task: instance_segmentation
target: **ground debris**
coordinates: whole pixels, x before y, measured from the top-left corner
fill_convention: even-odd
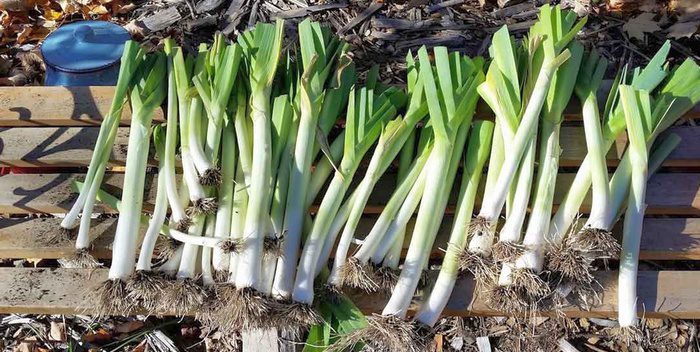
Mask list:
[[[110,351],[114,350],[125,351],[183,351],[204,352],[203,335],[186,336],[180,332],[180,326],[199,326],[199,323],[190,318],[176,319],[139,316],[133,317],[110,317],[96,318],[80,315],[73,316],[51,315],[0,315],[0,351],[63,351],[67,350],[80,351]]]
[[[483,7],[479,0],[418,0],[400,1],[346,0],[324,1],[278,0],[147,0],[133,3],[128,0],[81,0],[81,2],[105,4],[113,7],[112,12],[100,19],[110,20],[124,26],[147,47],[156,47],[164,37],[172,37],[189,52],[195,52],[199,43],[212,41],[213,32],[220,31],[233,40],[235,36],[258,21],[271,21],[279,17],[287,20],[286,33],[293,35],[296,24],[307,17],[329,26],[351,44],[351,52],[359,70],[375,64],[381,64],[380,77],[383,83],[403,84],[405,55],[423,45],[431,47],[440,45],[472,55],[486,55],[491,34],[503,25],[507,25],[516,38],[521,38],[537,16],[537,8],[545,0],[509,1],[491,1]],[[587,0],[562,0],[563,4],[589,16],[588,23],[578,37],[582,42],[596,45],[600,54],[618,66],[623,63],[644,64],[667,37],[675,38],[673,55],[675,61],[688,56],[700,58],[700,42],[696,33],[700,10],[692,0],[647,1],[625,0],[591,1]],[[43,38],[36,30],[30,35],[19,26],[4,29],[2,45],[6,46],[9,60],[0,61],[0,70],[4,64],[10,68],[0,71],[0,85],[41,84],[41,74],[35,75],[33,70],[22,69],[16,53],[31,51]],[[26,23],[37,23],[32,28],[43,25],[57,26],[26,14],[20,19]],[[78,18],[62,15],[65,23]],[[635,25],[635,19],[646,24]]]
[[[483,342],[487,337],[493,351],[564,351],[568,352],[583,351],[632,351],[636,352],[647,351],[663,352],[678,351],[694,351],[691,346],[695,338],[696,321],[662,319],[644,320],[640,323],[642,340],[629,343],[622,341],[616,333],[615,328],[591,323],[591,318],[579,318],[575,319],[561,318],[540,319],[511,317],[504,319],[496,317],[480,318],[475,317],[461,318],[443,318],[437,325],[436,331],[444,336],[443,351],[481,351],[479,341]]]

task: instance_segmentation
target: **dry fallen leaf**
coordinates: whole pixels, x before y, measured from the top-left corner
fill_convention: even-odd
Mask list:
[[[664,323],[663,319],[649,318],[650,319],[646,319],[646,326],[649,328],[653,329],[657,329],[663,326],[665,324]]]
[[[31,26],[26,26],[21,29],[17,35],[17,37],[16,42],[21,45],[25,43],[30,37],[32,33],[33,29]]]
[[[62,18],[64,13],[61,11],[56,11],[50,8],[48,8],[43,11],[43,16],[46,20],[53,21],[60,20],[58,19]]]
[[[697,32],[700,24],[700,21],[693,21],[691,22],[680,22],[673,25],[667,29],[667,37],[677,39],[688,37],[690,37]]]
[[[34,4],[30,1],[26,0],[0,0],[0,10],[15,11],[27,11],[33,8]]]
[[[144,340],[131,351],[133,352],[145,352],[147,348],[147,340]]]
[[[654,10],[657,6],[656,0],[607,0],[606,6],[608,11],[613,12],[623,12],[646,11],[650,11]]]
[[[679,21],[683,21],[684,22],[690,19],[696,19],[700,18],[700,3],[696,0],[671,0],[668,6],[671,11],[679,15],[680,17]]]
[[[628,34],[630,38],[635,38],[639,40],[644,40],[644,34],[659,31],[662,29],[658,26],[658,22],[654,20],[655,14],[651,13],[645,12],[633,18],[626,22],[623,26],[623,30]]]
[[[136,4],[129,2],[125,2],[117,0],[116,1],[112,1],[109,5],[111,6],[112,15],[117,15],[126,14],[130,12],[136,8]]]
[[[129,333],[133,331],[137,330],[143,327],[144,325],[145,324],[141,321],[136,320],[132,321],[129,321],[122,324],[117,325],[114,330],[119,333]]]
[[[147,29],[141,26],[137,21],[133,20],[123,26],[124,30],[125,28],[133,38],[142,38],[146,35]]]
[[[98,344],[105,343],[111,340],[112,336],[113,335],[106,330],[102,328],[97,329],[94,333],[89,333],[83,336],[83,340],[86,342]]]
[[[34,349],[35,343],[23,342],[21,343],[12,350],[15,352],[32,352]]]
[[[83,7],[83,12],[88,14],[91,15],[102,15],[109,14],[109,12],[106,7],[100,4],[92,4]]]
[[[67,14],[72,14],[78,11],[79,7],[79,4],[72,0],[57,0],[56,2],[59,4],[63,12]]]

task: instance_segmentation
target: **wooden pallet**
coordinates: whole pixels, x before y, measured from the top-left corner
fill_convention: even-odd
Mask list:
[[[0,88],[0,166],[22,167],[34,174],[9,174],[0,178],[0,258],[20,258],[53,259],[64,257],[72,252],[71,244],[48,247],[41,244],[41,239],[57,229],[59,220],[55,218],[32,216],[36,214],[61,214],[66,212],[75,196],[70,187],[71,180],[82,179],[91,155],[100,120],[108,109],[113,91],[111,87],[25,87],[21,88]],[[683,140],[680,148],[672,153],[659,173],[650,178],[647,199],[648,207],[643,236],[641,258],[649,260],[700,260],[700,127],[672,127]],[[35,313],[70,314],[81,312],[86,292],[106,278],[106,269],[90,270],[51,268],[14,268],[2,267],[0,274],[0,313]],[[657,270],[640,272],[638,286],[640,314],[651,317],[700,318],[700,302],[695,295],[700,289],[700,271]],[[566,172],[560,175],[556,188],[555,204],[560,201],[573,176],[571,168],[579,165],[586,152],[583,130],[576,106],[571,106],[562,133],[562,166]],[[488,308],[475,290],[471,278],[462,278],[455,289],[445,314],[458,316],[475,315],[497,315],[501,313]],[[570,316],[615,317],[616,302],[616,271],[604,271],[596,274],[603,287],[602,304],[589,311],[583,311],[571,306],[563,311]],[[128,132],[128,112],[126,110],[111,157],[105,187],[118,194],[122,182]],[[395,182],[394,174],[388,174],[381,181],[366,210],[358,232],[366,234],[388,198]],[[95,240],[92,252],[97,258],[110,259],[110,246],[116,222],[114,218],[93,220],[91,235]],[[439,262],[445,248],[453,211],[454,199],[450,204],[431,257]],[[380,311],[384,304],[383,299],[357,294],[352,297],[362,310],[369,313]],[[621,138],[608,156],[609,166],[617,165],[626,141]],[[146,202],[155,197],[155,175],[148,175]],[[99,204],[94,211],[101,214],[115,214],[115,210]],[[688,117],[700,117],[700,109],[695,109]],[[164,119],[160,110],[154,121],[161,123]]]

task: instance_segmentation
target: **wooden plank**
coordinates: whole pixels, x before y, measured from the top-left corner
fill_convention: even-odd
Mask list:
[[[693,319],[700,317],[700,302],[697,298],[698,282],[692,280],[700,280],[700,271],[640,271],[638,275],[638,283],[637,287],[639,316],[654,318]],[[508,314],[493,310],[488,306],[475,290],[474,281],[468,277],[458,280],[448,304],[443,312],[443,316],[502,316]],[[564,307],[560,312],[569,317],[617,318],[617,271],[602,271],[594,274],[603,289],[601,296],[602,303],[588,311],[579,309],[575,307]],[[355,304],[365,312],[371,313],[380,312],[386,302],[375,295],[352,295]],[[418,306],[415,301],[409,310],[409,315],[416,311]],[[544,316],[557,316],[557,312],[538,312]]]
[[[114,91],[114,87],[0,87],[0,127],[25,126],[75,126],[98,125],[109,109]],[[569,120],[581,120],[580,111],[580,104],[574,99],[564,112],[565,118]],[[476,116],[480,118],[491,118],[493,114],[484,102],[480,102]],[[700,118],[700,104],[690,111],[684,118]],[[155,121],[163,121],[163,112],[159,108]],[[122,117],[127,120],[130,115],[128,106],[126,106]],[[599,96],[605,97],[605,93],[602,89]],[[122,125],[128,125],[127,121],[122,120]]]
[[[38,128],[16,128],[0,129],[0,145],[4,146],[0,155],[0,166],[31,167],[81,167],[89,165],[97,138],[99,129],[94,127],[40,127]],[[125,166],[129,129],[121,126],[118,130],[110,158],[109,167]],[[157,162],[151,160],[149,164],[157,166]]]
[[[88,166],[99,130],[93,127],[35,127],[31,128],[16,128],[0,129],[0,166],[37,167],[51,166],[58,167]],[[682,148],[676,148],[663,165],[670,167],[700,167],[700,127],[683,126],[671,128],[667,133],[675,133],[682,138]],[[564,126],[561,131],[562,153],[560,163],[561,167],[574,167],[580,165],[587,152],[583,127],[579,126]],[[110,167],[117,167],[125,164],[128,141],[128,128],[122,127],[118,131],[110,160]],[[621,137],[608,155],[608,165],[613,166],[617,165],[625,149],[626,138]],[[151,158],[150,165],[157,166],[157,162]],[[367,159],[362,166],[366,167]]]
[[[92,126],[99,125],[104,116],[108,113],[115,87],[53,87],[28,86],[24,87],[0,87],[0,127],[31,126]],[[130,108],[127,104],[124,108],[121,124],[125,126],[129,125]],[[164,117],[162,110],[157,108],[155,121],[163,121]]]
[[[58,259],[70,256],[75,252],[72,243],[65,243],[54,245],[46,245],[46,239],[51,237],[52,233],[59,230],[61,218],[15,218],[11,219],[0,219],[0,258],[33,258]],[[94,247],[89,252],[96,258],[105,259],[112,258],[111,246],[116,228],[117,218],[99,218],[91,220],[91,229],[89,234]],[[139,233],[140,237],[144,234],[146,227],[144,224]]]
[[[0,287],[0,314],[75,314],[84,313],[91,303],[85,299],[86,293],[91,292],[107,277],[108,269],[0,268]],[[649,318],[695,319],[700,318],[700,301],[697,296],[700,271],[640,271],[638,278],[639,314]],[[498,316],[505,314],[490,309],[479,295],[475,295],[474,282],[470,277],[464,277],[458,281],[451,298],[443,314],[451,316],[490,315]],[[616,317],[617,297],[617,271],[596,272],[596,277],[604,289],[601,295],[602,303],[590,311],[581,310],[575,307],[564,307],[561,312],[571,317],[588,317],[611,318]],[[370,295],[351,293],[351,298],[365,314],[380,313],[388,298],[375,294]],[[408,315],[413,314],[417,307],[417,302],[413,303]],[[539,312],[540,315],[553,316],[557,314],[553,312]]]
[[[647,218],[644,223],[640,256],[644,260],[700,260],[700,219],[694,218],[685,219],[671,218]],[[71,243],[47,246],[44,240],[58,230],[61,219],[57,218],[14,218],[10,219],[0,219],[0,258],[31,258],[57,259],[65,257],[73,253],[73,247]],[[111,259],[111,245],[116,227],[117,218],[107,218],[105,219],[92,219],[90,236],[93,240],[92,255],[100,259]],[[448,242],[453,217],[449,215],[444,218],[431,253],[432,259],[441,259]],[[361,219],[356,232],[356,237],[361,239],[368,234],[377,216],[366,216]],[[408,248],[410,237],[414,223],[410,221],[404,249]],[[621,224],[619,224],[614,233],[619,237],[621,233]],[[140,232],[141,236],[145,230],[145,225]]]
[[[22,214],[35,213],[46,213],[59,214],[66,213],[72,205],[76,195],[71,188],[71,182],[75,180],[83,181],[85,175],[67,174],[11,174],[0,177],[0,213]],[[123,179],[123,174],[106,174],[102,187],[115,195],[120,196]],[[147,177],[145,199],[153,199],[155,195],[155,187],[151,177]],[[94,213],[114,214],[116,211],[103,204],[98,203],[95,207]],[[148,203],[144,208],[149,209]]]
[[[645,219],[643,226],[642,239],[640,249],[640,258],[648,260],[660,260],[673,257],[679,260],[700,260],[700,219],[684,219],[660,218],[658,219]],[[618,223],[615,230],[617,234],[622,234],[622,224]]]
[[[10,174],[2,177],[0,183],[0,213],[13,214],[42,213],[65,213],[69,208],[75,195],[69,186],[73,180],[82,180],[84,176],[77,174]],[[646,198],[648,206],[646,214],[654,215],[700,216],[700,173],[666,173],[653,175],[650,179]],[[377,185],[365,209],[366,214],[379,214],[395,187],[394,175],[385,175]],[[554,204],[559,204],[573,179],[574,173],[559,174],[555,189]],[[114,194],[118,194],[123,178],[121,174],[107,174],[104,187]],[[155,176],[149,175],[147,179],[147,187],[146,201],[155,197]],[[103,206],[98,206],[94,213],[114,213],[114,211]],[[580,210],[585,213],[588,209],[591,200],[588,196]],[[454,213],[453,198],[446,209],[447,214]],[[452,194],[454,199],[459,185],[455,185]],[[479,206],[483,192],[479,192],[477,207]],[[310,211],[315,212],[316,207],[312,207]],[[149,209],[148,203],[145,208]]]
[[[681,146],[675,149],[664,162],[663,166],[670,167],[700,167],[700,127],[690,126],[679,126],[668,129],[661,138],[667,134],[676,134],[682,139]],[[561,130],[560,143],[562,147],[562,153],[560,159],[560,167],[574,167],[579,166],[587,154],[587,150],[584,131],[582,126],[563,126]],[[624,153],[627,143],[627,139],[624,133],[615,143],[607,155],[607,162],[609,166],[617,166]]]

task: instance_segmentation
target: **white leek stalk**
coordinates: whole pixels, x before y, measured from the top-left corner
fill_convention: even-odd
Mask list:
[[[494,62],[489,68],[485,81],[478,89],[480,95],[495,113],[498,127],[499,135],[495,137],[492,152],[496,155],[502,155],[497,159],[491,160],[487,180],[485,194],[490,193],[497,179],[503,160],[503,141],[512,141],[520,121],[520,112],[524,104],[522,96],[527,96],[532,93],[528,91],[529,85],[525,86],[525,91],[521,92],[521,79],[518,67],[518,61],[525,53],[529,54],[528,60],[532,61],[535,51],[539,46],[539,42],[535,40],[530,41],[527,51],[516,46],[505,25],[495,33],[489,51]],[[518,168],[517,179],[510,187],[506,205],[506,221],[500,233],[498,243],[504,250],[511,247],[519,242],[521,231],[529,200],[532,177],[532,166],[535,151],[534,142],[530,141],[524,156]],[[468,253],[486,259],[491,255],[493,243],[492,235],[494,231],[489,231],[484,235],[471,237]],[[483,265],[470,265],[468,269],[478,276],[482,274]],[[497,250],[495,254],[496,260],[503,260],[511,254]]]
[[[506,154],[495,185],[491,192],[485,195],[478,217],[484,219],[490,228],[497,220],[503,208],[510,185],[528,145],[535,134],[539,116],[553,77],[558,68],[568,60],[571,55],[568,50],[564,50],[561,54],[544,64],[538,75],[533,91],[519,126],[509,149],[514,152]]]
[[[402,93],[394,89],[390,88],[380,94],[371,89],[364,87],[357,90],[351,90],[346,117],[346,127],[344,153],[343,158],[323,198],[311,232],[305,242],[296,276],[292,297],[295,301],[308,304],[313,303],[313,286],[317,265],[322,253],[326,237],[352,179],[364,155],[379,137],[382,125],[394,117],[398,106],[402,106],[405,100]]]
[[[518,171],[516,184],[512,202],[511,211],[499,233],[499,242],[513,244],[518,244],[520,241],[524,222],[530,197],[531,186],[533,178],[534,169],[535,147],[535,141],[531,140],[525,155]]]
[[[166,130],[164,158],[164,172],[162,177],[166,179],[165,184],[167,196],[171,211],[171,217],[176,226],[180,230],[186,230],[189,226],[189,219],[181,202],[177,187],[175,164],[175,156],[178,139],[178,119],[182,124],[186,118],[185,111],[181,108],[186,105],[180,102],[179,96],[184,96],[184,92],[188,88],[180,86],[183,78],[178,81],[177,75],[187,76],[183,54],[181,48],[174,48],[174,41],[169,38],[165,40],[165,51],[168,56],[168,97],[167,114],[168,118]]]
[[[61,222],[61,227],[65,229],[73,229],[80,223],[75,247],[77,251],[87,250],[90,246],[89,230],[96,196],[102,183],[106,165],[109,159],[121,118],[123,106],[134,76],[138,74],[137,70],[142,61],[144,51],[137,42],[126,41],[121,61],[125,63],[121,65],[115,94],[108,114],[103,121],[95,144],[96,148],[92,155],[85,181],[86,187],[79,195],[71,209]],[[78,223],[78,217],[82,209],[82,216]]]
[[[601,82],[607,66],[607,60],[599,57],[595,51],[590,53],[583,65],[574,91],[582,103],[582,111],[586,144],[591,163],[592,197],[591,213],[584,227],[595,229],[610,230],[605,227],[605,210],[610,198],[610,192],[608,186],[608,175],[606,159],[607,151],[604,142],[596,93]]]
[[[214,274],[212,270],[212,255],[213,249],[209,247],[203,247],[201,250],[200,260],[201,258],[201,273],[202,281],[205,286],[210,286],[214,284]],[[218,238],[215,238],[214,233],[216,224],[216,220],[213,215],[207,215],[206,220],[204,232],[204,236],[199,238],[213,239],[218,240]]]
[[[559,206],[551,221],[548,236],[548,240],[553,243],[559,243],[568,232],[575,219],[592,183],[592,171],[591,156],[587,155],[584,159],[579,168],[569,190]],[[621,106],[617,103],[617,89],[620,82],[625,83],[626,73],[622,72],[616,79],[608,96],[603,116],[605,120],[602,125],[603,139],[603,149],[606,153],[620,134],[625,130],[624,118]],[[654,90],[664,79],[668,73],[668,69],[665,64],[666,58],[670,49],[670,43],[666,42],[643,70],[635,69],[631,84],[635,89]]]
[[[356,189],[351,195],[343,204],[338,211],[328,231],[328,234],[324,243],[323,248],[316,267],[316,276],[318,276],[327,265],[330,254],[340,233],[349,217],[350,208],[358,194]],[[329,278],[329,283],[333,282],[330,275]]]
[[[459,260],[468,238],[468,230],[483,168],[490,151],[491,142],[494,126],[493,122],[483,121],[478,121],[474,125],[470,134],[466,155],[455,219],[453,223],[444,258],[437,280],[427,299],[423,303],[414,320],[432,327],[439,318],[450,297],[459,273]]]
[[[268,225],[269,217],[269,208],[272,197],[272,190],[270,190],[271,166],[271,107],[270,97],[272,84],[280,58],[283,33],[283,21],[278,20],[275,25],[258,23],[248,37],[242,36],[239,40],[250,46],[245,54],[246,61],[248,62],[251,88],[250,103],[251,108],[250,115],[253,127],[253,158],[251,168],[251,179],[248,193],[249,197],[245,221],[243,240],[243,249],[238,259],[236,278],[236,288],[241,289],[249,287],[257,288],[260,282],[264,239]]]
[[[83,211],[84,217],[90,218],[92,214],[92,206],[103,177],[106,166],[117,131],[128,92],[132,84],[132,79],[142,61],[144,51],[137,42],[127,41],[124,46],[115,93],[108,113],[100,126],[100,130],[95,144],[96,148],[92,155],[85,183],[87,187],[81,192],[73,205],[62,221],[60,226],[66,229],[74,229],[78,224],[78,219],[80,212],[86,204],[93,203],[88,207],[89,212]],[[83,237],[79,236],[77,248],[85,248],[89,246],[88,226]],[[91,184],[97,183],[96,190]]]
[[[184,242],[183,252],[181,257],[180,264],[177,271],[176,278],[180,280],[191,279],[195,278],[197,275],[197,260],[200,248],[204,243],[196,241],[220,241],[216,239],[202,236],[205,227],[206,215],[198,215],[193,218],[192,224],[187,234],[182,233],[178,231],[170,231],[170,235],[173,239]],[[186,235],[194,240],[189,243],[185,239],[185,237],[180,235]]]
[[[571,98],[583,55],[583,48],[579,43],[574,41],[567,46],[572,56],[557,72],[548,93],[548,97],[545,101],[540,134],[540,148],[537,178],[531,212],[523,241],[523,245],[526,249],[524,254],[517,258],[515,265],[517,269],[527,269],[539,274],[544,263],[543,248],[550,222],[552,212],[554,192],[559,166],[559,158],[561,151],[559,138],[564,109]],[[546,48],[549,40],[545,40],[542,46]]]
[[[205,146],[205,152],[209,160],[214,161],[214,167],[200,172],[200,183],[207,185],[221,185],[218,190],[219,204],[216,214],[216,218],[208,216],[205,231],[206,237],[228,237],[230,230],[233,183],[235,164],[235,137],[232,123],[228,115],[227,109],[237,74],[242,52],[241,48],[238,44],[226,45],[224,36],[219,33],[214,36],[214,42],[206,57],[205,69],[200,71],[193,79],[194,85],[206,111],[208,119]],[[209,248],[202,248],[202,268],[205,284],[213,284],[212,259],[215,271],[220,272],[226,269],[227,261],[221,248],[215,248],[214,252]],[[226,132],[225,149],[221,166],[226,168],[224,176],[215,164],[219,157],[222,135]]]
[[[248,193],[246,187],[244,174],[239,157],[239,162],[237,167],[233,199],[234,200],[231,217],[231,240],[238,244],[242,239],[244,235],[245,220],[248,201]],[[229,283],[235,283],[236,274],[238,269],[239,253],[235,250],[230,253],[229,264]]]
[[[197,102],[199,99],[188,94],[191,88],[190,75],[187,68],[187,62],[177,51],[174,59],[175,75],[178,93],[178,111],[180,119],[180,129],[181,159],[184,183],[185,183],[188,191],[188,195],[192,204],[192,215],[196,215],[200,213],[207,213],[213,211],[215,203],[213,199],[208,199],[205,191],[199,181],[193,153],[197,153],[193,148],[203,151],[199,137],[192,134],[192,128],[199,130],[198,125],[194,125],[192,121],[201,121],[202,107],[201,101]],[[195,74],[203,70],[207,53],[206,46],[200,46],[193,69]],[[195,145],[190,145],[193,139],[195,140]],[[170,203],[174,203],[174,199],[170,199]],[[186,248],[183,252],[189,252]]]
[[[166,151],[167,137],[162,125],[154,127],[153,135],[154,143],[156,146],[156,151],[159,158],[159,170],[158,174],[156,196],[154,209],[140,249],[136,270],[141,270],[150,271],[154,248],[159,235],[164,224],[168,209],[168,201],[166,187],[167,177],[165,177],[166,169],[164,166],[166,158]]]
[[[299,125],[295,143],[293,164],[290,175],[289,192],[285,209],[285,228],[287,232],[283,245],[283,256],[279,259],[277,271],[272,294],[280,298],[289,298],[294,288],[295,273],[305,217],[307,213],[305,206],[310,178],[309,172],[314,155],[313,150],[321,105],[324,99],[323,91],[332,69],[339,69],[336,64],[340,57],[344,57],[347,46],[339,42],[326,30],[309,20],[304,20],[298,26],[303,71],[298,90],[299,100]]]
[[[189,193],[190,199],[193,203],[191,208],[192,214],[192,224],[187,233],[196,236],[202,236],[206,220],[206,215],[215,211],[216,207],[212,205],[214,198],[208,198],[207,192],[201,185],[196,169],[197,154],[201,153],[203,158],[208,158],[204,153],[204,137],[201,128],[204,118],[203,103],[200,97],[194,96],[186,100],[189,105],[184,106],[187,112],[187,123],[182,125],[181,130],[183,137],[181,147],[183,174]],[[176,277],[180,280],[195,278],[200,250],[199,246],[192,244],[185,244],[179,268]],[[205,69],[207,50],[206,45],[200,45],[194,68],[193,75],[197,75]],[[176,79],[185,78],[176,74]],[[177,84],[184,86],[184,82]],[[180,99],[186,98],[180,95]]]
[[[661,133],[674,124],[681,116],[695,105],[700,99],[700,89],[696,84],[700,79],[700,68],[691,60],[686,60],[674,70],[655,100],[653,115],[646,123],[647,133],[646,138],[647,148],[651,147]],[[610,181],[611,198],[605,220],[610,228],[616,220],[629,193],[630,179],[634,165],[631,159],[631,155],[627,154],[623,157]],[[643,90],[633,86],[636,90]]]
[[[458,54],[449,55],[444,47],[434,47],[436,80],[426,48],[418,50],[420,78],[423,82],[432,125],[435,136],[435,142],[425,169],[433,171],[426,175],[425,187],[418,212],[416,223],[404,264],[391,297],[383,310],[382,315],[392,315],[402,318],[406,315],[411,299],[420,280],[421,274],[426,264],[447,203],[447,189],[451,189],[478,97],[475,89],[483,80],[482,61],[469,59]],[[455,73],[453,67],[464,68]]]
[[[527,98],[521,98],[528,103],[521,111],[522,116],[510,147],[514,151],[506,155],[495,185],[491,191],[485,195],[474,230],[475,235],[491,237],[495,229],[495,225],[502,210],[515,175],[531,140],[536,138],[537,127],[540,114],[546,101],[551,99],[551,86],[559,67],[565,64],[570,57],[575,56],[566,48],[577,33],[586,22],[586,18],[576,23],[576,15],[572,12],[563,12],[559,6],[543,5],[540,9],[539,20],[530,28],[528,48],[530,54],[528,58],[528,78],[527,91],[531,92]],[[507,66],[498,65],[506,78],[514,77],[512,64]],[[506,101],[508,97],[507,92],[498,92],[498,99]],[[492,56],[497,55],[498,51],[491,50]],[[579,68],[576,64],[576,73]],[[483,251],[488,253],[489,249]]]
[[[501,122],[496,118],[489,159],[487,176],[485,181],[484,194],[490,193],[496,183],[502,165],[505,158],[504,140],[501,125],[505,122]],[[468,252],[483,257],[488,257],[491,253],[491,248],[493,244],[493,240],[488,236],[472,236],[468,244]],[[462,269],[467,270],[477,275],[481,275],[478,267],[471,266]]]
[[[644,121],[651,117],[651,104],[648,92],[644,91],[636,91],[630,86],[623,85],[619,87],[620,93],[620,99],[623,107],[630,143],[629,153],[632,165],[631,186],[627,210],[625,215],[623,231],[622,253],[620,259],[618,290],[618,320],[621,327],[633,327],[636,323],[636,304],[637,298],[636,293],[639,252],[645,208],[646,208],[645,199],[648,168],[648,156]]]
[[[392,247],[397,238],[401,236],[405,233],[408,223],[413,216],[420,203],[424,193],[426,181],[430,172],[428,168],[423,168],[422,173],[416,181],[400,207],[393,220],[390,222],[382,239],[371,258],[372,262],[376,264],[380,263]]]
[[[166,59],[164,54],[152,54],[145,59],[142,68],[142,76],[131,93],[131,98],[133,115],[130,130],[122,197],[121,200],[123,205],[119,215],[113,246],[113,258],[108,277],[113,280],[123,280],[127,278],[133,273],[135,261],[134,255],[136,251],[137,239],[134,235],[139,229],[143,199],[144,187],[150,142],[150,129],[154,111],[161,103],[165,97],[166,91],[162,83],[166,75]]]
[[[432,149],[432,145],[424,147],[420,156],[414,162],[409,173],[400,183],[388,201],[379,217],[359,248],[353,256],[357,260],[363,264],[369,260],[383,241],[386,233],[395,216],[400,209],[404,201],[414,187],[414,185],[419,179],[430,155]]]
[[[236,165],[237,161],[236,156],[236,143],[233,123],[231,121],[223,127],[222,142],[221,173],[222,179],[219,186],[218,195],[219,206],[216,214],[214,234],[214,237],[222,239],[229,239],[231,234],[231,219],[233,210],[234,198],[234,181]],[[229,258],[229,254],[224,252],[221,248],[217,247],[214,251],[212,258],[212,263],[215,271],[224,271],[228,269]]]
[[[416,142],[417,130],[413,130],[410,135],[409,138],[402,148],[399,157],[399,167],[397,173],[397,181],[400,182],[404,180],[410,173],[413,162],[414,154],[416,147]],[[402,252],[406,231],[403,231],[396,236],[387,255],[383,257],[382,266],[386,268],[385,270],[397,270],[398,268]]]
[[[426,114],[424,103],[422,81],[417,78],[418,74],[410,52],[406,59],[408,68],[408,89],[410,100],[407,113],[403,119],[396,119],[388,123],[383,130],[370,162],[365,176],[358,186],[357,197],[353,202],[352,207],[338,245],[329,282],[340,285],[340,268],[345,264],[348,251],[364,209],[371,193],[379,179],[401,151],[409,149],[404,147],[411,136],[415,139],[415,126]],[[401,165],[406,171],[410,166],[410,160],[404,160]],[[368,76],[375,77],[378,69],[376,65]],[[413,151],[414,142],[410,142],[410,153],[401,153],[408,154],[409,159]],[[371,82],[373,86],[376,82]]]

